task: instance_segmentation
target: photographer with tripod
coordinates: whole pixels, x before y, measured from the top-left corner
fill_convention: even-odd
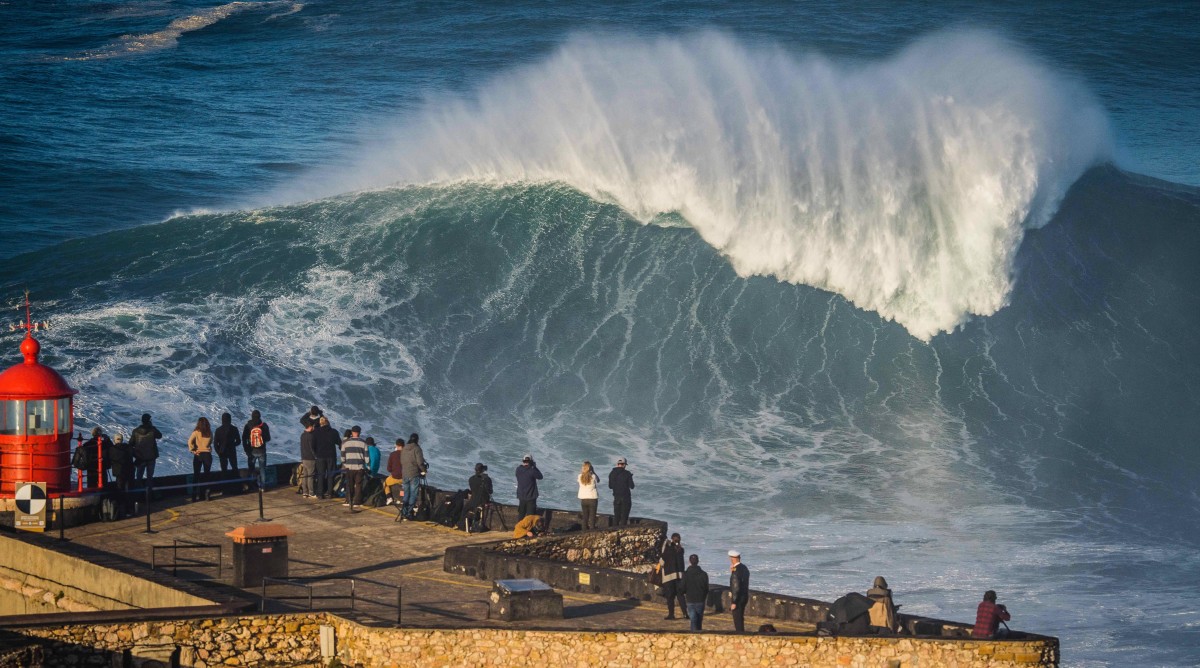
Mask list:
[[[412,433],[401,451],[401,457],[404,497],[401,517],[405,520],[413,519],[413,512],[419,500],[418,496],[425,477],[427,473],[428,465],[423,455],[423,451],[419,444],[419,437],[418,433]]]

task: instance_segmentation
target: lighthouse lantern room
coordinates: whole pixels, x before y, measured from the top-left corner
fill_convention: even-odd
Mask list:
[[[12,498],[17,482],[46,482],[49,494],[57,495],[71,491],[71,437],[73,426],[73,397],[77,393],[57,371],[38,362],[40,345],[33,335],[34,327],[30,315],[29,300],[26,294],[26,322],[21,326],[26,332],[19,348],[25,360],[0,373],[0,498]]]

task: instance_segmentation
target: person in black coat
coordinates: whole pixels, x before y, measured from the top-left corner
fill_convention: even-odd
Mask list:
[[[123,435],[117,434],[114,438],[112,450],[112,458],[111,469],[115,484],[119,490],[125,491],[130,488],[133,475],[133,466],[132,451],[129,443],[125,442]]]
[[[242,433],[242,444],[247,457],[249,472],[259,478],[260,486],[263,481],[264,470],[266,463],[266,445],[270,442],[271,438],[269,426],[262,420],[260,411],[253,410],[250,418],[244,426]]]
[[[698,556],[694,554],[689,557],[689,565],[683,575],[683,587],[687,614],[690,621],[690,630],[694,632],[701,631],[703,616],[709,588],[709,579],[707,573],[698,566]]]
[[[320,498],[329,498],[331,491],[331,477],[335,468],[337,454],[342,441],[341,437],[334,428],[330,425],[327,417],[322,416],[313,432],[313,453],[315,457],[313,488],[313,495]]]
[[[235,478],[240,478],[240,472],[237,455],[237,449],[241,444],[241,437],[237,429],[232,423],[231,413],[226,412],[221,415],[221,425],[214,431],[212,447],[217,454],[222,472],[232,469]]]
[[[631,491],[634,487],[633,475],[626,469],[627,461],[623,458],[619,458],[616,467],[612,469],[609,475],[608,486],[612,490],[614,507],[613,515],[615,526],[628,525],[631,508]]]
[[[749,598],[749,572],[747,567],[741,563],[740,552],[731,549],[728,553],[731,563],[730,585],[729,586],[731,598],[731,611],[735,631],[741,633],[745,631],[744,623],[745,607]]]
[[[105,470],[112,468],[112,451],[113,443],[100,427],[95,427],[91,433],[92,438],[82,444],[86,466],[84,470],[86,474],[86,488],[93,489],[100,487],[104,478],[103,473],[100,469],[102,463]]]
[[[487,472],[487,466],[478,462],[475,466],[475,474],[468,479],[469,491],[469,498],[463,511],[472,511],[490,502],[493,492],[493,483]]]
[[[515,475],[517,483],[518,515],[522,519],[527,516],[537,514],[536,504],[539,494],[537,481],[544,478],[530,454],[526,454],[523,458],[521,465],[516,468]]]
[[[668,613],[665,619],[676,619],[675,612],[676,602],[678,602],[681,614],[686,614],[687,609],[686,605],[682,578],[685,566],[684,549],[681,544],[680,534],[674,532],[668,541],[664,542],[658,566],[662,575],[662,593],[666,597]]]
[[[302,415],[299,420],[301,425],[306,428],[311,425],[315,428],[319,423],[319,419],[324,415],[317,405],[313,405],[308,412]]]
[[[147,412],[141,416],[141,424],[132,431],[130,439],[134,465],[134,479],[138,481],[154,477],[155,464],[159,455],[158,440],[162,438],[162,434],[152,423],[152,416]]]

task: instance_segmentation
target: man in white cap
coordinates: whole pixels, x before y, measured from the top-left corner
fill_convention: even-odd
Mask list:
[[[530,454],[526,454],[523,458],[521,465],[516,468],[515,475],[517,483],[518,516],[522,519],[528,516],[537,514],[537,500],[539,495],[537,481],[544,478]]]
[[[614,524],[618,526],[627,525],[631,509],[631,490],[635,487],[632,475],[626,468],[627,461],[622,457],[616,463],[609,476],[608,486],[612,490],[614,507],[613,516]]]
[[[731,571],[729,588],[731,597],[731,611],[735,632],[745,633],[744,621],[745,609],[749,596],[749,572],[747,567],[741,563],[741,556],[739,551],[731,549],[728,553],[731,564]]]

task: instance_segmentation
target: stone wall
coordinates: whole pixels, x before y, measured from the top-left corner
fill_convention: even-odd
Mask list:
[[[23,629],[22,633],[32,639],[29,646],[13,650],[11,664],[0,655],[0,668],[39,666],[93,665],[182,666],[193,668],[210,668],[217,666],[323,666],[319,641],[319,626],[341,621],[319,613],[306,614],[177,620],[153,622],[74,625]]]
[[[648,524],[604,531],[591,531],[539,537],[535,540],[525,539],[504,541],[489,547],[501,553],[553,560],[561,562],[646,573],[657,563],[661,546],[666,536],[666,525]]]
[[[334,628],[337,656],[343,664],[371,667],[568,665],[573,666],[647,665],[664,666],[798,665],[861,668],[916,668],[922,666],[989,668],[1058,665],[1058,640],[1045,638],[1016,641],[988,641],[904,638],[819,637],[790,635],[737,635],[721,633],[568,632],[490,629],[435,630],[371,628],[324,613],[311,613],[137,623],[89,625],[25,629],[23,633],[41,640],[39,646],[20,649],[22,663],[6,663],[0,656],[0,667],[25,666],[93,665],[123,660],[126,653],[132,666],[176,665],[194,668],[221,666],[323,666],[318,630],[323,624]]]

